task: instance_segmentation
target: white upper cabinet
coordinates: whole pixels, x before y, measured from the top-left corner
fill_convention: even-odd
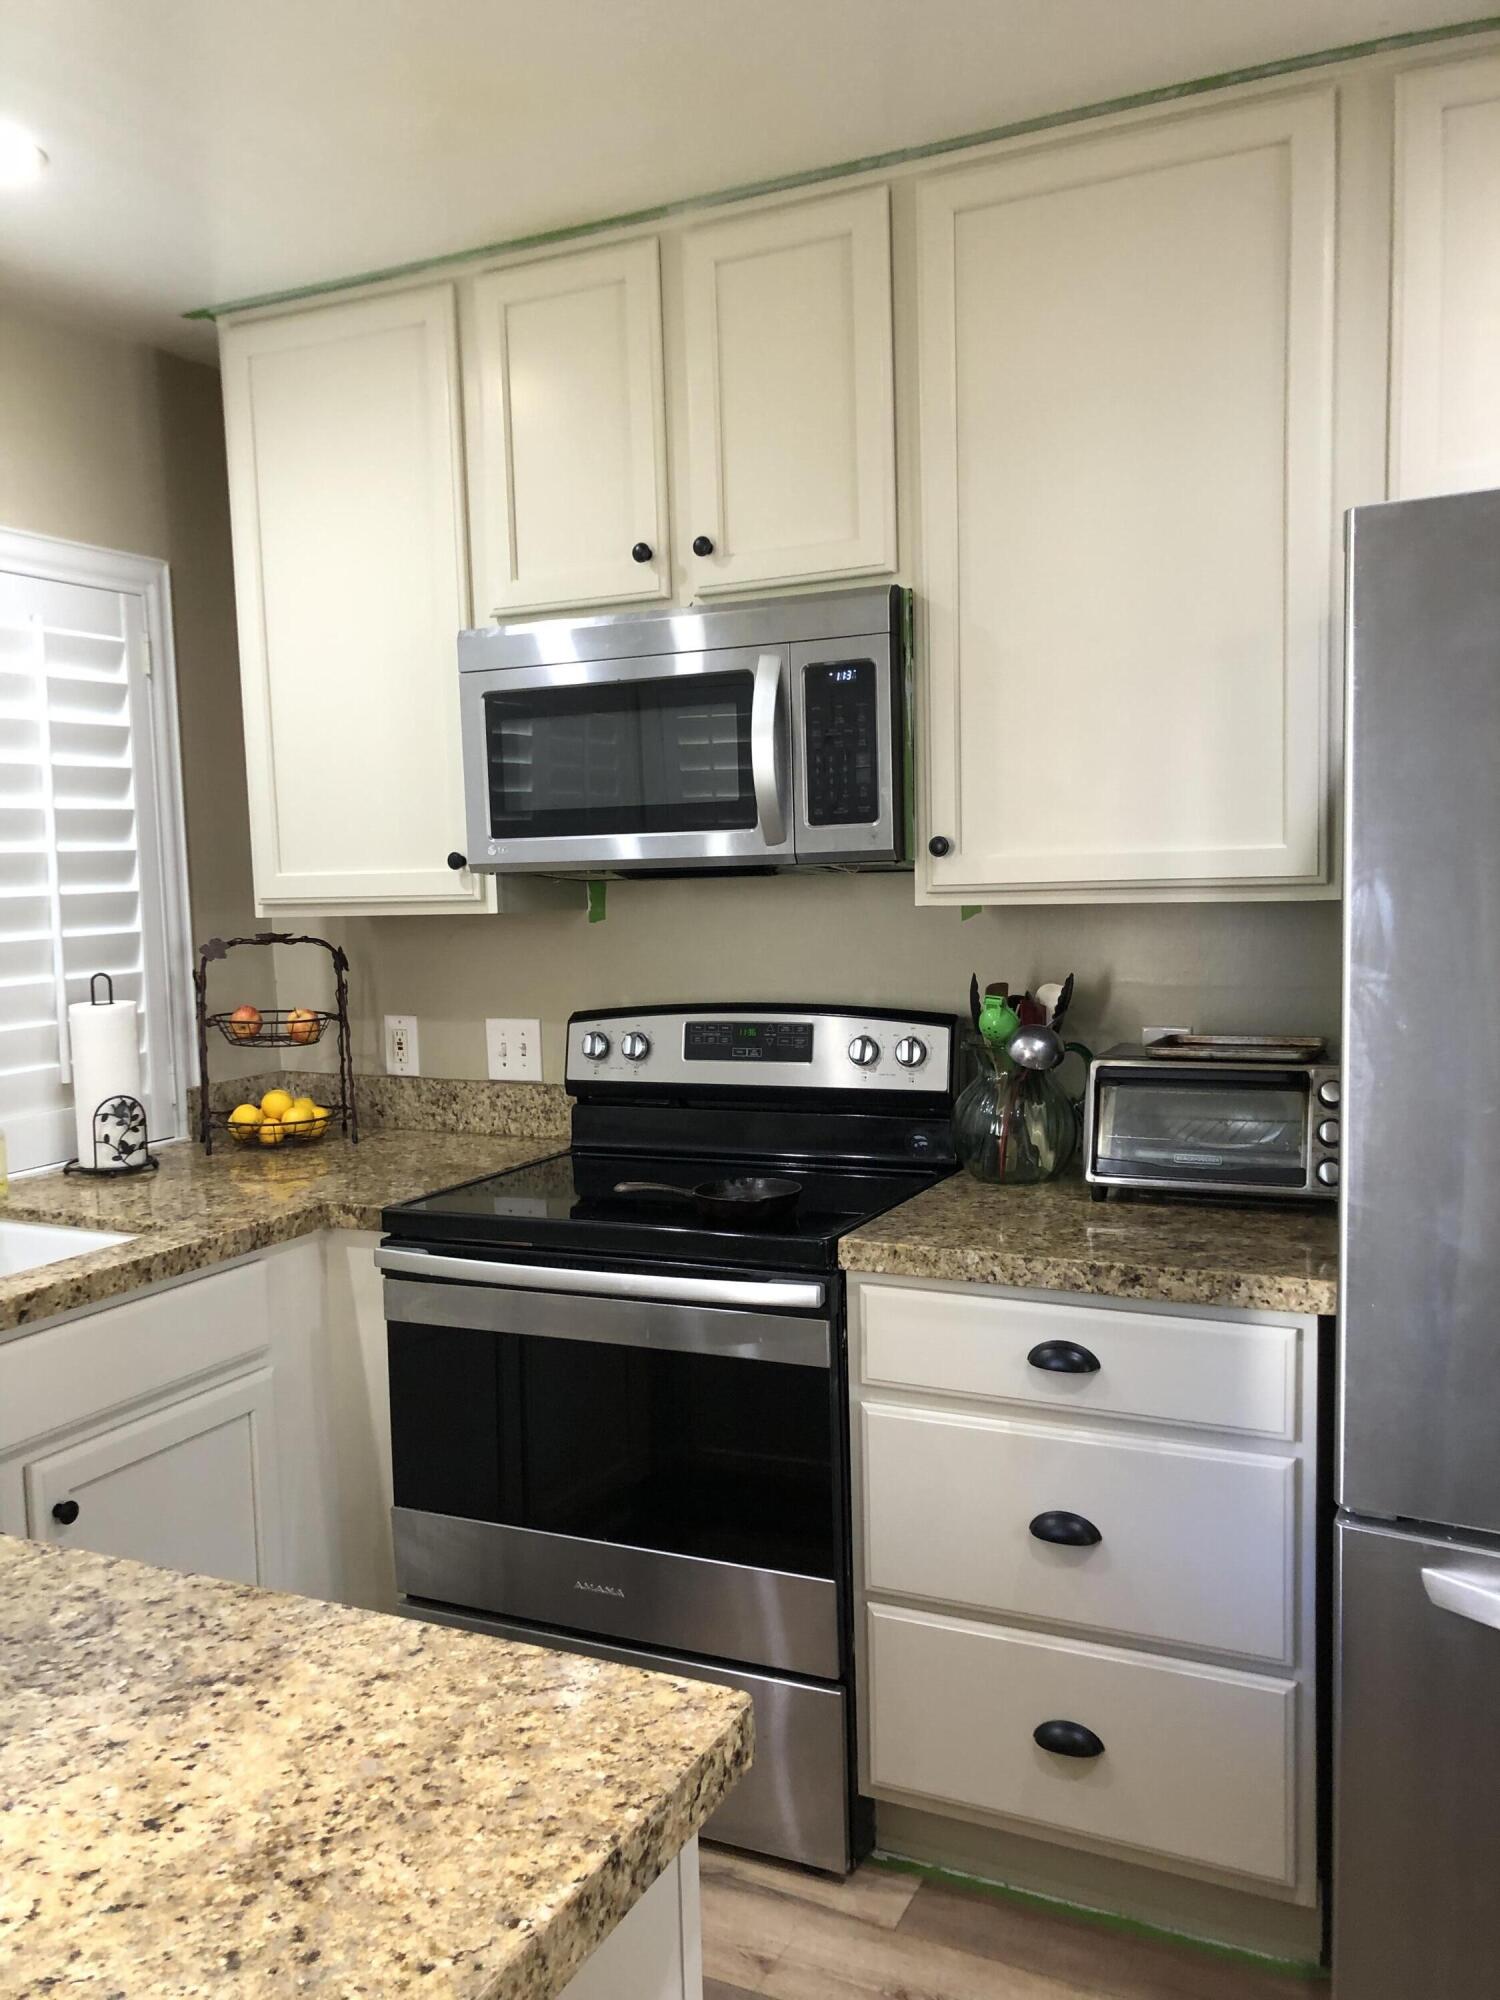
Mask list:
[[[926,181],[919,189],[920,414],[928,777],[922,890],[940,902],[1275,892],[1326,881],[1330,863],[1330,633],[1334,599],[1332,327],[1335,217],[1335,100],[1328,90],[1254,100],[1028,150]]]
[[[509,617],[517,613],[662,596],[670,577],[659,272],[656,240],[650,239],[490,272],[473,283],[465,340],[469,390],[468,420],[476,606],[481,616]]]
[[[682,243],[687,414],[687,518],[678,523],[687,582],[695,593],[890,571],[896,564],[896,533],[889,197],[879,186],[689,230]]]
[[[446,858],[463,844],[464,817],[455,636],[468,621],[455,318],[452,287],[444,284],[226,327],[221,337],[255,890],[262,913],[314,908],[407,912],[494,908],[492,891]]]
[[[1500,55],[1416,69],[1397,80],[1392,405],[1391,497],[1407,498],[1500,486]]]

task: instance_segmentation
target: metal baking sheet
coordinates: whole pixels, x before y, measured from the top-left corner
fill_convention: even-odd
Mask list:
[[[1319,1037],[1282,1037],[1219,1035],[1174,1035],[1150,1042],[1145,1050],[1149,1058],[1190,1061],[1256,1062],[1291,1064],[1316,1062],[1326,1051],[1326,1039]]]

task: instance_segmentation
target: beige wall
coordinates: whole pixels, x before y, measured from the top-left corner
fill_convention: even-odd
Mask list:
[[[965,923],[955,911],[914,908],[910,876],[800,876],[610,883],[605,922],[592,926],[581,916],[353,920],[331,927],[349,946],[359,1066],[380,1067],[380,1017],[387,1012],[416,1014],[423,1071],[440,1076],[483,1076],[485,1015],[540,1017],[547,1078],[562,1080],[562,1025],[574,1007],[701,999],[826,999],[964,1009],[970,972],[1030,985],[1076,971],[1079,990],[1072,1031],[1093,1046],[1138,1034],[1147,1022],[1200,1028],[1337,1032],[1340,912],[1334,903],[988,909]]]
[[[0,296],[0,525],[164,559],[171,570],[194,939],[254,927],[221,407],[217,371],[138,344],[17,310]]]

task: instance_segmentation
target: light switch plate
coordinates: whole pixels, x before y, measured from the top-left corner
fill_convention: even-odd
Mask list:
[[[385,1067],[388,1074],[409,1075],[420,1075],[417,1017],[386,1015],[384,1019]]]
[[[489,1077],[494,1080],[519,1081],[542,1081],[541,1025],[539,1020],[487,1018],[485,1026]]]

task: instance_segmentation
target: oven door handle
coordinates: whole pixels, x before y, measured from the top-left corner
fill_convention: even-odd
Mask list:
[[[781,694],[785,662],[781,651],[761,653],[754,672],[750,740],[752,782],[761,836],[768,846],[779,846],[786,839],[786,817],[780,748]]]
[[[394,1275],[454,1279],[472,1284],[627,1299],[772,1310],[811,1309],[825,1305],[827,1289],[822,1282],[697,1278],[669,1274],[534,1266],[381,1246],[375,1250],[376,1268]]]

